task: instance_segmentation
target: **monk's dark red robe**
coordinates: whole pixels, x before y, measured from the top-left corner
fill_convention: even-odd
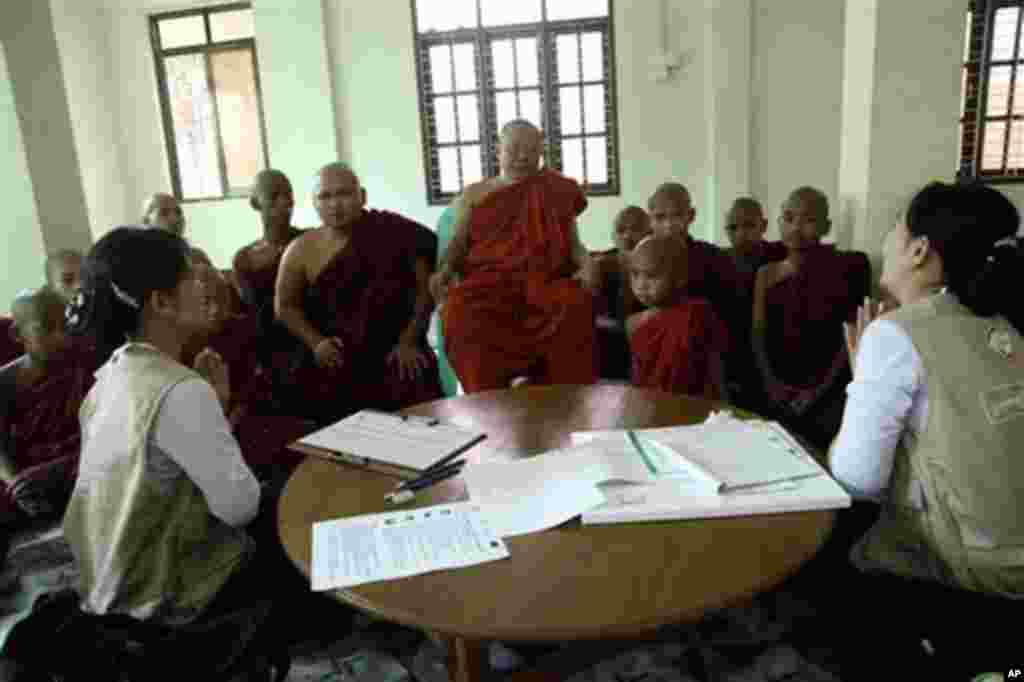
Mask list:
[[[302,460],[302,456],[286,449],[286,445],[315,430],[316,424],[310,420],[288,414],[288,406],[275,389],[270,373],[260,361],[261,326],[254,315],[230,317],[217,332],[197,338],[183,354],[183,362],[191,367],[198,352],[207,347],[219,353],[226,363],[231,387],[232,407],[241,406],[245,414],[234,426],[234,432],[246,462],[259,478],[264,479],[289,470]]]
[[[716,355],[720,359],[728,347],[728,332],[707,299],[689,298],[679,304],[659,311],[641,324],[629,338],[632,357],[632,383],[637,386],[660,389],[668,392],[720,399],[714,379],[711,362]]]
[[[340,338],[344,346],[342,366],[336,370],[318,367],[310,350],[302,346],[296,366],[292,372],[295,404],[303,413],[321,422],[330,422],[364,408],[394,410],[442,397],[436,357],[422,338],[419,345],[431,363],[417,380],[405,380],[400,377],[397,366],[385,361],[413,317],[416,297],[415,262],[422,246],[421,226],[397,214],[385,211],[367,210],[352,227],[350,240],[330,261],[306,290],[304,306],[307,319],[323,336]]]
[[[576,217],[584,210],[587,202],[577,182],[553,171],[544,170],[532,176],[494,191],[469,212],[470,249],[463,268],[462,279],[450,287],[442,311],[446,353],[466,393],[506,387],[512,377],[526,372],[539,383],[588,384],[597,379],[594,345],[594,297],[573,279],[572,228]]]
[[[0,433],[5,451],[14,463],[18,476],[36,480],[48,480],[60,498],[52,501],[59,506],[65,504],[77,474],[81,442],[78,412],[84,398],[92,384],[97,363],[91,349],[77,348],[57,360],[45,379],[31,387],[17,387],[15,380],[16,367],[27,361],[27,356],[22,356],[0,369]],[[0,518],[8,518],[19,509],[7,486],[0,484]]]
[[[261,334],[258,352],[260,362],[270,374],[275,387],[281,389],[286,380],[290,365],[300,342],[281,324],[275,320],[274,301],[276,281],[284,250],[269,264],[262,267],[254,267],[243,258],[235,257],[233,275],[238,284],[242,300],[247,307],[247,311],[258,322]],[[304,230],[290,226],[287,243],[301,235]]]

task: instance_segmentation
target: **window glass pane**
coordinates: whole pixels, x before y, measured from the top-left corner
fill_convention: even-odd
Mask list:
[[[608,0],[547,0],[547,17],[548,21],[607,16],[608,14]]]
[[[560,129],[562,134],[578,134],[582,133],[582,115],[580,99],[580,89],[577,85],[576,86],[562,87],[559,90],[560,114]]]
[[[1024,70],[1018,65],[1016,76],[1016,81],[1013,88],[1013,96],[1014,100],[1013,105],[1013,113],[1016,115],[1024,115],[1024,83],[1022,83],[1022,79],[1024,79]]]
[[[960,117],[963,118],[965,110],[967,93],[967,68],[962,66],[961,73],[962,71],[961,88],[961,104]]]
[[[159,20],[158,25],[160,37],[161,48],[166,49],[205,44],[206,40],[204,21],[202,15],[192,15],[178,18]]]
[[[958,124],[957,151],[957,159],[956,168],[959,169],[963,162],[963,146],[962,142],[963,138],[963,124],[962,122]]]
[[[516,93],[512,91],[497,93],[495,97],[495,109],[497,127],[499,131],[508,121],[518,118]]]
[[[1014,45],[1016,36],[1019,7],[1004,7],[996,10],[994,20],[991,51],[991,61],[1006,60],[1013,58]]]
[[[522,38],[515,41],[516,49],[518,84],[520,86],[536,86],[538,82],[537,38]]]
[[[605,86],[601,85],[584,86],[584,125],[587,133],[600,132],[604,132],[606,127],[605,100]]]
[[[421,33],[432,31],[442,31],[460,28],[471,28],[477,26],[476,9],[476,0],[416,0],[417,30]]]
[[[437,94],[451,92],[453,88],[452,80],[451,59],[451,50],[449,45],[438,45],[430,48],[429,53],[432,91]]]
[[[475,49],[472,44],[465,43],[453,45],[453,56],[455,64],[455,82],[456,90],[475,90],[477,86],[475,56]]]
[[[603,38],[602,34],[598,32],[589,32],[581,35],[582,57],[582,77],[584,81],[599,81],[605,79],[604,67]]]
[[[543,128],[541,113],[540,98],[540,90],[532,89],[520,91],[519,99],[520,105],[520,117],[529,121],[538,127]]]
[[[478,97],[475,95],[464,95],[458,97],[459,135],[461,141],[478,141],[480,138],[478,105]]]
[[[443,147],[438,150],[438,160],[440,180],[440,188],[443,193],[455,193],[461,191],[461,186],[459,180],[458,157],[458,149],[455,147]]]
[[[1014,121],[1011,123],[1009,147],[1007,154],[1007,170],[1018,170],[1024,168],[1024,121]]]
[[[483,179],[482,162],[482,154],[480,145],[461,146],[461,154],[463,173],[463,185],[479,181]]]
[[[249,49],[235,49],[211,53],[210,57],[222,143],[226,164],[228,187],[232,189],[247,189],[256,174],[266,166],[263,151],[263,146],[252,54]]]
[[[167,84],[181,184],[184,198],[222,195],[211,98],[208,90],[204,58],[200,53],[166,58],[164,62],[167,76]]]
[[[964,62],[968,61],[970,53],[970,39],[971,27],[973,19],[973,13],[968,10],[965,29],[963,60]]]
[[[1001,170],[1003,166],[1003,156],[1006,128],[1005,121],[988,121],[985,127],[984,146],[982,152],[981,166],[983,171]]]
[[[498,26],[522,23],[535,23],[541,21],[541,9],[540,0],[481,0],[481,22],[483,26]]]
[[[987,111],[989,116],[1001,116],[1006,115],[1008,106],[1011,72],[1011,66],[999,66],[990,68],[989,77],[988,106]]]
[[[578,138],[573,139],[563,139],[561,144],[562,156],[562,173],[583,183],[583,161],[582,140]]]
[[[509,88],[514,87],[515,81],[513,58],[513,45],[511,40],[502,40],[492,42],[491,47],[492,65],[494,76],[494,86],[497,88]]]
[[[585,142],[587,169],[587,182],[591,184],[606,184],[608,181],[608,166],[607,139],[604,137],[586,137]]]
[[[580,78],[578,46],[578,39],[576,34],[558,35],[556,42],[556,56],[558,67],[558,81],[563,83],[578,82]]]
[[[210,21],[211,37],[214,42],[242,39],[254,37],[254,14],[252,9],[245,9],[241,10],[217,12],[210,14]]]
[[[438,97],[434,99],[434,115],[436,134],[436,141],[439,143],[452,143],[456,141],[455,107],[453,97]]]

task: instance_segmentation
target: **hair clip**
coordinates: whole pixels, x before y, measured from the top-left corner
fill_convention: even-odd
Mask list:
[[[141,309],[141,307],[137,301],[122,290],[121,290],[111,278],[110,281],[111,287],[115,295],[119,300],[135,309]]]

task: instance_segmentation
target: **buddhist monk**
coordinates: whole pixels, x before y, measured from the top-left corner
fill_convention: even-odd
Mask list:
[[[48,256],[46,260],[45,271],[47,286],[61,297],[66,302],[70,302],[79,291],[81,284],[81,273],[83,258],[81,252],[73,249],[61,249]]]
[[[230,403],[226,412],[245,461],[260,480],[278,479],[289,472],[302,458],[286,450],[285,446],[315,429],[315,422],[287,415],[287,409],[275,387],[270,373],[262,363],[260,349],[263,338],[259,321],[253,314],[238,314],[234,312],[231,285],[220,272],[210,266],[198,265],[194,267],[207,324],[191,341],[183,352],[183,362],[190,366],[205,348],[217,353],[226,366],[230,385]]]
[[[686,242],[673,236],[652,236],[641,241],[629,256],[631,288],[638,302],[647,309],[629,315],[626,324],[632,358],[632,381],[634,385],[714,399],[726,399],[723,357],[728,348],[728,333],[707,299],[689,295],[687,286],[688,270],[688,251]]]
[[[784,260],[765,265],[758,271],[755,282],[752,324],[752,346],[768,403],[766,407],[813,444],[825,448],[838,431],[850,371],[842,334],[835,331],[855,317],[857,307],[868,293],[870,270],[864,254],[839,252],[834,246],[820,243],[830,228],[828,201],[821,191],[811,187],[801,187],[792,192],[783,205],[779,221],[787,255]]]
[[[543,150],[543,133],[527,120],[514,120],[505,125],[500,133],[499,162],[502,175],[469,185],[454,202],[456,214],[453,236],[439,269],[431,281],[436,301],[444,301],[442,316],[447,356],[467,393],[506,387],[512,378],[526,374],[536,383],[588,384],[597,380],[593,294],[598,286],[596,269],[578,235],[575,220],[588,204],[578,182],[539,164]]]
[[[731,401],[743,407],[755,410],[760,409],[763,399],[760,389],[761,382],[751,349],[750,329],[754,282],[758,269],[767,263],[781,260],[786,257],[786,247],[781,241],[768,241],[764,239],[768,224],[761,202],[751,197],[740,197],[735,200],[725,216],[726,231],[731,246],[726,252],[730,257],[735,268],[741,285],[737,293],[736,312],[731,329],[732,349],[726,365],[729,371],[728,381]]]
[[[650,221],[647,212],[640,207],[631,205],[624,208],[617,214],[613,224],[612,236],[614,248],[595,257],[601,285],[597,321],[597,340],[600,357],[600,376],[605,379],[628,380],[630,375],[630,355],[625,330],[625,319],[642,308],[637,302],[630,286],[628,258],[634,247],[644,238],[651,234]]]
[[[92,369],[65,333],[65,301],[55,292],[45,287],[18,296],[12,305],[15,333],[25,349],[25,354],[0,369],[0,524],[17,524],[29,518],[55,516],[63,511],[76,476],[80,445],[78,410],[92,382]]]
[[[659,186],[647,201],[653,232],[659,235],[673,235],[683,239],[687,243],[688,265],[688,291],[690,295],[708,299],[716,309],[716,313],[731,328],[741,312],[737,310],[736,295],[742,285],[732,261],[724,251],[714,244],[693,238],[689,233],[696,215],[689,192],[685,186],[676,182],[666,182]]]
[[[366,208],[366,193],[354,171],[343,163],[324,165],[314,180],[313,202],[324,225],[298,237],[284,250],[277,281],[274,301],[276,317],[303,343],[294,369],[295,405],[306,409],[304,416],[328,423],[364,407],[392,410],[442,396],[436,358],[424,342],[433,304],[428,287],[429,271],[420,257],[420,225],[395,213]]]
[[[186,226],[186,220],[179,202],[174,196],[166,193],[155,193],[144,202],[141,220],[142,224],[168,231],[183,237]],[[191,249],[191,259],[193,263],[212,265],[212,261],[203,250],[193,245]]]

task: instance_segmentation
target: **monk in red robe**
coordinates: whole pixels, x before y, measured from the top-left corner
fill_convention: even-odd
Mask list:
[[[597,318],[597,342],[600,359],[600,376],[605,379],[629,381],[631,360],[625,326],[626,318],[643,308],[636,299],[630,286],[628,257],[640,241],[651,234],[650,220],[646,211],[640,207],[630,205],[621,210],[614,220],[612,234],[614,249],[596,254],[595,259],[600,285]]]
[[[328,423],[367,406],[390,411],[442,396],[437,361],[424,339],[434,305],[428,288],[429,270],[420,257],[422,226],[394,213],[365,208],[366,194],[353,170],[338,162],[321,168],[314,189],[314,203],[324,226],[304,233],[288,246],[282,259],[275,292],[276,317],[303,343],[293,373],[294,405],[305,408],[306,416]]]
[[[820,191],[810,187],[801,187],[791,193],[783,205],[779,223],[787,254],[784,260],[765,265],[758,271],[755,283],[752,325],[753,349],[767,399],[767,409],[818,447],[826,447],[838,431],[845,399],[845,387],[851,377],[847,354],[841,330],[843,322],[852,321],[858,306],[869,292],[870,267],[864,254],[839,252],[834,246],[820,243],[830,228],[827,197]]]
[[[88,354],[65,335],[64,302],[52,289],[45,288],[18,297],[12,307],[15,333],[25,349],[25,355],[0,368],[0,524],[17,524],[34,517],[52,517],[61,513],[70,493],[77,471],[80,443],[78,411],[92,381],[92,372],[96,367]]]
[[[658,236],[643,239],[630,255],[630,281],[636,299],[648,309],[633,314],[626,320],[632,359],[632,381],[634,385],[713,399],[726,399],[723,358],[728,346],[728,333],[709,302],[703,298],[690,296],[687,292],[687,243],[672,236]]]
[[[46,260],[45,267],[46,282],[48,287],[59,295],[67,302],[71,301],[77,294],[81,286],[81,273],[83,261],[82,253],[73,249],[62,249],[49,255]]]
[[[466,393],[506,387],[512,378],[526,374],[537,383],[588,384],[597,380],[594,338],[594,295],[598,285],[596,270],[576,231],[576,217],[585,209],[587,201],[577,182],[552,170],[539,168],[544,141],[541,132],[529,121],[515,120],[505,125],[500,134],[500,164],[503,175],[468,186],[455,201],[456,215],[452,240],[431,286],[436,300],[444,302],[442,314],[446,353]]]
[[[141,220],[142,224],[171,232],[179,236],[184,236],[186,225],[186,220],[180,204],[174,196],[166,193],[155,193],[144,201]],[[190,249],[190,253],[193,264],[213,265],[205,251],[193,245]]]
[[[275,388],[270,373],[261,362],[262,329],[256,317],[249,314],[236,314],[232,308],[231,286],[218,271],[211,267],[199,265],[195,267],[208,323],[206,328],[194,338],[184,352],[183,362],[192,367],[199,352],[208,349],[218,354],[227,368],[231,391],[231,402],[226,414],[247,463],[260,480],[279,479],[288,473],[301,461],[302,456],[285,449],[288,444],[315,430],[316,424],[310,420],[287,415],[288,408]]]

